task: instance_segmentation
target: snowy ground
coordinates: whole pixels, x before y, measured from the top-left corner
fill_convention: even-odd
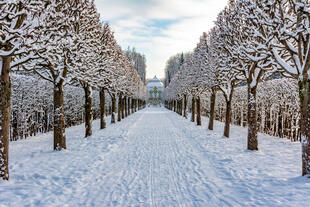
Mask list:
[[[94,136],[84,139],[84,125],[73,127],[67,130],[67,142],[68,150],[57,152],[52,152],[52,133],[46,134],[27,140],[10,143],[10,182],[0,182],[0,207],[38,206],[43,207],[59,206],[63,207],[92,206],[106,207],[113,206],[156,206],[160,207],[177,206],[187,207],[192,206],[210,207],[223,206],[295,206],[308,206],[310,202],[310,180],[301,176],[300,144],[277,138],[270,137],[263,135],[259,136],[259,152],[246,151],[246,129],[232,126],[231,139],[222,138],[223,125],[217,121],[215,131],[208,131],[205,127],[207,120],[203,119],[203,127],[199,127],[178,115],[163,108],[148,108],[132,115],[121,122],[114,125],[110,125],[104,130],[96,130],[100,127],[97,120],[94,124]]]

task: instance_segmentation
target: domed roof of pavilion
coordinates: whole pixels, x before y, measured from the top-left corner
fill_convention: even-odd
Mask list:
[[[155,77],[147,83],[147,86],[148,90],[154,90],[155,86],[157,89],[155,90],[162,90],[164,85],[163,84],[156,76],[155,74]]]

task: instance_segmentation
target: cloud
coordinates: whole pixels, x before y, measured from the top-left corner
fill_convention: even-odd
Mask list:
[[[169,57],[177,53],[191,51],[197,43],[202,32],[207,32],[214,24],[212,23],[216,20],[217,14],[227,5],[227,0],[94,0],[103,20],[110,23],[115,32],[115,36],[122,48],[127,48],[128,46],[135,47],[137,51],[145,54],[147,61],[147,77],[152,78],[155,74],[159,77],[164,77],[164,70],[165,64]]]

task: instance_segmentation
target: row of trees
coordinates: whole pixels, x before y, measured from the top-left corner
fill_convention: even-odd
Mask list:
[[[210,93],[210,116],[209,129],[213,129],[216,94],[219,90],[223,94],[226,106],[224,136],[229,137],[229,126],[231,122],[231,115],[233,96],[236,87],[242,84],[246,85],[247,100],[248,150],[258,150],[257,134],[259,128],[257,110],[257,89],[260,82],[276,72],[295,80],[298,88],[298,102],[294,101],[295,108],[300,108],[295,113],[299,111],[300,123],[300,135],[302,146],[302,175],[310,174],[310,55],[310,0],[284,0],[280,1],[270,0],[257,1],[251,0],[231,0],[227,6],[218,16],[215,26],[209,32],[202,35],[190,58],[182,66],[169,85],[166,90],[166,98],[168,107],[181,104],[181,99],[186,100],[189,94],[192,98],[192,102],[197,105],[198,118],[200,121],[200,96],[208,90]],[[283,94],[290,96],[293,91],[283,90]],[[279,116],[285,116],[282,109]],[[268,90],[265,90],[266,96],[268,96]]]
[[[131,48],[129,46],[125,52],[125,53],[127,57],[130,61],[131,63],[137,71],[143,83],[146,84],[146,59],[144,55],[136,51],[135,47]]]
[[[63,87],[67,84],[78,86],[84,89],[85,103],[85,136],[91,136],[93,115],[92,110],[93,95],[92,91],[95,87],[99,91],[100,99],[100,112],[101,128],[105,128],[106,124],[105,118],[106,114],[105,91],[111,96],[112,104],[112,122],[115,123],[116,103],[118,96],[118,121],[122,118],[121,113],[129,110],[134,111],[143,104],[146,89],[137,72],[116,41],[109,25],[101,22],[93,0],[50,0],[46,1],[28,0],[18,0],[14,1],[0,0],[0,82],[0,178],[5,180],[9,179],[8,164],[8,149],[10,130],[11,81],[10,74],[12,69],[19,71],[30,71],[35,73],[43,79],[50,82],[53,88],[53,116],[54,150],[66,149],[64,92]]]
[[[190,54],[188,53],[180,53],[175,55],[171,57],[170,57],[166,63],[165,70],[165,78],[163,82],[164,82],[164,86],[167,87],[170,83],[175,74],[179,71],[180,67],[182,66],[185,61],[186,58],[187,60],[190,56]]]
[[[28,74],[12,73],[11,80],[12,78],[11,110],[10,141],[15,141],[20,139],[24,139],[30,136],[34,136],[40,133],[44,133],[53,130],[53,96],[51,96],[51,91],[53,91],[53,85],[47,81],[40,78],[32,74]],[[85,99],[83,88],[71,85],[64,85],[64,109],[65,127],[68,127],[81,124],[85,119],[85,109],[84,107]],[[96,88],[93,92],[92,112],[94,120],[100,118],[100,105],[99,92]],[[107,111],[106,114],[111,114],[111,97],[106,93],[105,95]]]
[[[298,89],[296,81],[291,79],[284,78],[282,79],[276,79],[260,83],[257,89],[257,102],[258,112],[257,117],[258,127],[258,131],[273,136],[287,138],[293,141],[300,141],[300,133],[299,120],[300,122]],[[240,86],[235,89],[232,100],[231,115],[231,124],[245,127],[248,125],[247,116],[247,95],[246,97],[247,90],[247,86]],[[214,109],[214,119],[225,123],[226,113],[226,101],[223,94],[220,90],[216,95],[216,99]],[[199,114],[210,117],[211,94],[210,90],[201,94],[201,112]],[[190,111],[197,111],[196,105],[192,106],[192,97],[189,96],[187,103],[189,106]],[[184,110],[184,100],[181,100],[178,106]],[[197,114],[193,114],[192,121],[198,121]],[[176,111],[185,116],[187,111],[181,111],[176,109]],[[173,105],[170,105],[170,109],[174,110]],[[194,110],[190,109],[194,106]]]

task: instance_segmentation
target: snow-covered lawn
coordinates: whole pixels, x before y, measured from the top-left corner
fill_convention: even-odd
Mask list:
[[[300,144],[283,139],[275,138],[264,135],[259,135],[259,152],[246,151],[246,137],[247,129],[233,126],[231,130],[231,139],[222,138],[223,123],[216,122],[215,131],[209,131],[205,128],[207,120],[203,118],[203,126],[199,127],[180,116],[163,108],[147,108],[132,115],[121,122],[114,125],[108,125],[107,129],[99,130],[99,121],[94,122],[94,135],[89,138],[83,138],[84,132],[84,125],[78,126],[67,129],[67,150],[59,152],[52,151],[52,133],[45,134],[26,140],[10,143],[10,182],[0,182],[0,207],[38,206],[43,207],[59,206],[63,207],[90,206],[106,207],[111,206],[156,206],[160,207],[177,206],[187,207],[192,206],[210,207],[223,206],[295,206],[308,206],[310,202],[310,180],[301,176],[301,157]]]

